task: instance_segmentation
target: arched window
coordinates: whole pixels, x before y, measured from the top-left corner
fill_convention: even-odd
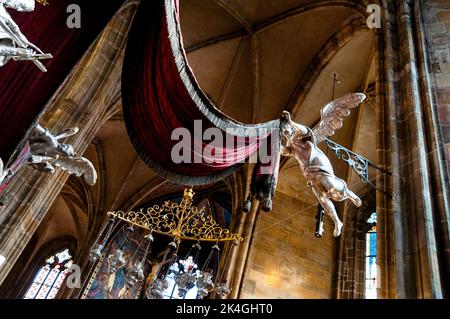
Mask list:
[[[370,216],[367,221],[366,243],[365,258],[365,299],[377,299],[377,266],[376,262],[377,254],[377,238],[376,227],[377,219],[377,215],[374,211]]]
[[[41,267],[35,276],[31,285],[25,295],[24,299],[54,299],[58,292],[69,270],[73,263],[71,253],[70,255],[69,249],[64,249],[51,256],[45,261],[45,265]]]

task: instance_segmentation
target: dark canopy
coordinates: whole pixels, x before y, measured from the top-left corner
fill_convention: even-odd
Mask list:
[[[226,176],[239,167],[262,147],[268,144],[274,137],[278,137],[279,120],[255,125],[245,125],[236,121],[219,111],[207,97],[199,86],[188,63],[186,54],[183,48],[177,0],[166,1],[141,1],[130,32],[123,69],[122,86],[123,109],[126,126],[132,142],[141,157],[156,173],[179,184],[194,185],[211,183]],[[213,154],[223,154],[222,161],[211,163],[204,162],[205,156],[200,155],[202,161],[191,163],[175,163],[171,155],[172,150],[179,140],[172,140],[172,132],[178,128],[186,128],[194,136],[194,120],[200,120],[202,124],[202,132],[213,127],[220,129],[223,133],[222,146],[215,146]],[[193,136],[190,142],[189,156],[193,159],[205,150],[210,142]],[[275,147],[272,160],[276,162],[277,149]],[[226,141],[234,140],[235,146],[227,145]]]

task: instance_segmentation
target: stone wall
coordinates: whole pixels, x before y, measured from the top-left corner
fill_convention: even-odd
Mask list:
[[[248,261],[240,298],[330,298],[334,297],[333,286],[335,239],[332,235],[333,227],[330,222],[329,218],[325,217],[325,228],[324,237],[320,239],[315,238],[315,216],[317,211],[316,206],[278,192],[274,202],[273,211],[269,213],[259,212]]]
[[[432,84],[436,94],[435,101],[437,108],[439,121],[441,128],[446,151],[446,159],[448,164],[450,164],[450,2],[447,0],[427,0],[423,2],[424,21],[426,30],[427,42],[430,60],[432,75]]]

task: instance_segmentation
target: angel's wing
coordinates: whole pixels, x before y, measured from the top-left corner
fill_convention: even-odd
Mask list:
[[[338,99],[333,101],[326,105],[321,109],[321,119],[319,123],[312,129],[317,144],[318,144],[326,139],[326,137],[332,136],[336,131],[342,127],[344,118],[350,115],[350,110],[356,107],[360,104],[366,99],[366,95],[362,93],[351,93],[353,94],[348,94]]]
[[[83,175],[83,177],[86,183],[92,186],[95,185],[97,178],[97,173],[92,163],[87,159],[83,157],[72,158],[68,157],[60,157],[53,163],[57,166],[66,171],[79,177]]]

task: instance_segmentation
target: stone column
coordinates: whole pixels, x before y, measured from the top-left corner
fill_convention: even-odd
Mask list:
[[[233,233],[237,233],[244,238],[235,248],[232,243],[227,243],[223,255],[229,258],[222,261],[220,269],[223,269],[223,279],[227,281],[231,290],[227,298],[232,299],[239,298],[242,285],[245,279],[246,264],[250,252],[252,236],[256,223],[256,218],[259,211],[259,204],[255,199],[253,202],[251,213],[244,213],[242,210],[247,191],[249,191],[250,177],[253,168],[248,166],[246,170],[242,169],[227,178],[226,182],[231,191],[233,206],[233,221],[230,229]]]
[[[420,86],[422,94],[427,98],[423,98],[426,129],[428,133],[428,138],[430,161],[430,171],[434,193],[435,209],[439,212],[435,218],[438,222],[436,224],[442,253],[442,261],[444,269],[442,273],[442,280],[447,297],[450,292],[450,201],[449,178],[450,156],[446,158],[445,150],[446,146],[450,151],[450,135],[448,130],[450,119],[446,115],[450,114],[450,81],[442,88],[440,81],[433,80],[433,73],[439,73],[440,67],[433,69],[433,55],[435,47],[432,37],[436,37],[438,52],[443,48],[444,56],[438,65],[445,63],[449,65],[450,61],[445,59],[445,55],[450,56],[450,37],[448,36],[450,28],[450,3],[445,3],[434,0],[416,1],[414,8],[416,31],[416,41],[418,48],[418,60],[420,75]],[[439,31],[434,33],[432,28],[426,29],[426,25],[433,25],[439,17],[441,24],[447,23],[444,37]],[[439,100],[438,97],[448,96],[447,100]],[[439,10],[431,9],[434,4]],[[449,76],[450,68],[447,67],[447,76]],[[447,39],[442,41],[443,46],[440,39]]]
[[[384,298],[440,298],[444,297],[441,273],[444,269],[439,257],[437,230],[435,221],[441,213],[433,184],[433,175],[439,171],[433,168],[433,159],[430,154],[435,146],[430,142],[436,131],[436,126],[430,130],[429,96],[424,90],[420,79],[425,77],[424,68],[419,65],[420,60],[426,60],[425,52],[421,50],[416,37],[420,22],[413,10],[418,1],[386,1],[383,41],[380,45],[384,48],[378,62],[383,63],[383,68],[379,73],[378,90],[384,89],[384,95],[380,97],[378,148],[379,160],[383,166],[390,168],[393,178],[379,177],[377,183],[392,191],[393,199],[387,199],[378,194],[377,207],[380,218],[379,246],[378,251],[382,286],[379,295]]]

